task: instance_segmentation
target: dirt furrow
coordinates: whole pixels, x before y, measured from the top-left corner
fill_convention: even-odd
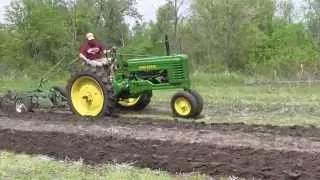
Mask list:
[[[187,123],[181,123],[173,121],[149,121],[138,119],[127,119],[123,118],[111,119],[98,119],[92,120],[80,118],[67,114],[47,113],[34,113],[24,115],[0,114],[0,150],[6,150],[31,154],[39,154],[48,155],[60,159],[70,158],[74,160],[83,159],[88,164],[111,163],[129,163],[133,162],[135,166],[166,170],[173,173],[180,172],[199,172],[214,176],[228,176],[233,175],[248,178],[254,177],[264,179],[320,179],[320,136],[315,128],[294,127],[290,128],[282,128],[263,126],[249,126],[242,124],[221,124],[211,125]]]
[[[40,120],[46,122],[66,122],[69,124],[80,122],[89,124],[93,123],[102,126],[108,125],[131,126],[138,126],[151,125],[163,128],[195,129],[200,130],[207,130],[212,131],[212,130],[224,133],[253,133],[265,133],[274,135],[302,137],[314,139],[320,139],[320,128],[312,127],[292,126],[288,127],[284,126],[283,127],[268,125],[249,125],[242,123],[221,123],[205,124],[197,121],[183,122],[174,120],[174,118],[170,118],[159,120],[160,119],[151,118],[144,114],[137,117],[137,113],[132,114],[128,113],[121,113],[120,118],[115,118],[93,119],[89,120],[71,115],[70,112],[60,111],[40,111],[36,113],[32,113],[20,115],[12,113],[4,112],[0,111],[0,117],[8,118],[13,119],[22,119],[25,121],[29,121]]]
[[[269,134],[260,133],[252,134],[239,132],[235,134],[216,132],[217,131],[187,129],[179,128],[163,128],[155,125],[133,126],[128,125],[126,126],[114,125],[112,124],[101,126],[94,124],[84,124],[80,121],[71,124],[67,122],[61,123],[48,122],[44,123],[40,121],[26,121],[22,119],[17,119],[13,120],[8,118],[0,118],[0,129],[12,129],[20,131],[57,132],[94,135],[98,137],[109,136],[114,136],[120,138],[134,138],[140,140],[154,140],[169,141],[187,143],[192,143],[211,144],[218,145],[222,147],[232,146],[239,147],[252,147],[258,149],[258,148],[270,150],[289,151],[314,152],[320,153],[320,141],[316,141],[301,137],[282,136]]]
[[[91,164],[108,163],[133,163],[138,167],[145,167],[164,170],[174,173],[179,172],[201,172],[215,177],[219,176],[230,175],[247,178],[272,179],[304,179],[313,180],[320,178],[320,154],[301,152],[257,149],[249,147],[236,147],[232,146],[226,147],[197,143],[180,143],[169,141],[152,140],[122,139],[115,137],[99,137],[91,135],[68,134],[60,132],[35,132],[18,131],[10,129],[10,130],[0,130],[0,149],[11,150],[19,153],[38,154],[42,154],[61,159],[67,158],[74,160],[82,159],[87,163]]]

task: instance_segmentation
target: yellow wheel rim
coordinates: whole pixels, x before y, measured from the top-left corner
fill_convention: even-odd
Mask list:
[[[80,115],[85,116],[98,116],[101,112],[103,110],[104,102],[104,94],[102,89],[100,85],[96,80],[89,76],[83,76],[79,78],[73,83],[71,90],[71,100],[74,108]]]
[[[190,102],[188,101],[189,100],[183,97],[180,97],[175,100],[174,107],[177,113],[181,116],[188,116],[191,112],[192,107]]]
[[[117,102],[122,106],[126,107],[130,107],[136,105],[140,99],[140,95],[138,98],[133,98],[123,99],[119,99],[121,100]]]

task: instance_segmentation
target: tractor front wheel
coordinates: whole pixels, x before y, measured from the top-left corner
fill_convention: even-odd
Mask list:
[[[192,93],[185,91],[181,92],[179,92],[174,95],[171,100],[171,107],[173,112],[175,116],[185,118],[195,118],[199,115],[198,110],[199,112],[199,104],[197,99]]]
[[[133,98],[119,98],[117,105],[119,109],[133,111],[140,111],[144,109],[150,104],[152,96],[152,91],[148,91],[143,93],[137,97]]]
[[[194,90],[190,90],[190,92],[196,99],[198,104],[197,106],[198,110],[197,108],[197,113],[194,115],[197,116],[201,115],[201,114],[203,110],[203,106],[204,102],[203,98],[198,92]]]

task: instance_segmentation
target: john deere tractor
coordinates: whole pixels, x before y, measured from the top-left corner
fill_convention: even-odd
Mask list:
[[[196,118],[201,114],[203,107],[203,99],[198,93],[190,88],[189,68],[188,63],[188,57],[182,54],[174,55],[169,55],[150,57],[122,59],[121,53],[112,52],[113,59],[117,59],[116,64],[117,69],[114,74],[111,67],[97,67],[85,66],[77,72],[72,74],[72,76],[68,83],[67,89],[69,104],[72,112],[80,116],[93,117],[98,117],[112,114],[115,108],[125,110],[140,111],[147,107],[151,100],[154,90],[182,89],[173,95],[170,105],[174,116],[184,118]]]

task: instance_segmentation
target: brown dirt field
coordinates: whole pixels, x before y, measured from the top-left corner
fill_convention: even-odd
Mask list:
[[[20,115],[0,113],[0,149],[31,154],[42,154],[61,159],[69,158],[76,161],[81,158],[88,164],[113,163],[132,163],[138,167],[145,167],[153,169],[161,169],[172,173],[181,172],[200,172],[214,177],[235,175],[239,177],[265,179],[320,179],[320,130],[316,128],[259,126],[248,126],[244,124],[213,124],[209,125],[190,123],[181,123],[174,121],[150,121],[143,119],[108,118],[91,120],[76,117],[67,113],[66,114],[37,112],[32,114]]]

